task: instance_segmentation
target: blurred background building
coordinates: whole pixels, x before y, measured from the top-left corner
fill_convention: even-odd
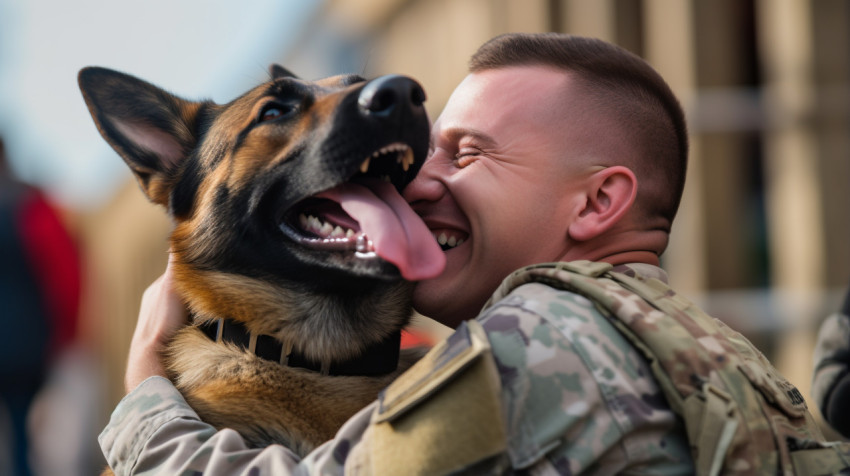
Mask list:
[[[364,74],[403,73],[415,77],[427,88],[429,113],[435,118],[466,71],[466,61],[481,43],[502,32],[556,31],[599,37],[620,45],[647,59],[668,80],[685,108],[690,123],[691,157],[687,188],[664,263],[676,288],[752,339],[804,393],[808,394],[814,333],[822,317],[835,308],[850,278],[850,2],[843,0],[342,0],[282,2],[247,0],[232,8],[206,2],[149,1],[131,11],[114,6],[118,2],[38,0],[28,3],[63,11],[54,24],[44,25],[29,9],[0,0],[0,101],[16,106],[0,108],[0,133],[21,177],[51,192],[79,240],[85,275],[78,348],[75,371],[90,383],[80,388],[56,376],[50,402],[72,394],[86,401],[74,425],[82,475],[101,462],[94,439],[121,395],[124,363],[142,292],[164,269],[169,225],[162,211],[145,202],[121,162],[97,135],[76,89],[73,75],[83,65],[98,64],[128,71],[189,98],[208,97],[224,103],[264,78],[266,65],[275,60],[308,80],[345,71]],[[34,65],[36,72],[17,80],[10,79],[17,65]],[[62,46],[76,45],[74,61],[62,54]],[[48,42],[30,54],[23,42]],[[127,23],[126,15],[143,18],[138,28]],[[77,44],[72,39],[87,32],[96,37]],[[69,36],[53,33],[68,25],[73,27]],[[45,78],[56,88],[32,86]],[[58,114],[66,103],[72,111],[67,118]],[[14,36],[8,25],[16,25],[24,40]],[[66,69],[51,75],[49,68],[60,64]],[[38,57],[41,50],[53,52],[51,57]]]

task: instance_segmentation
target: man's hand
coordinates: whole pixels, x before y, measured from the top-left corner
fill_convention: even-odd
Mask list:
[[[187,310],[174,289],[172,260],[171,256],[165,273],[150,285],[143,294],[139,316],[130,347],[125,378],[125,388],[128,393],[150,376],[166,376],[161,353],[167,343],[179,329],[187,323]]]

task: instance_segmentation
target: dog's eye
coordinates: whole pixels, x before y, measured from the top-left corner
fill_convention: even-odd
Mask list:
[[[264,122],[273,120],[290,115],[295,112],[296,106],[291,104],[289,105],[277,103],[269,103],[261,109],[258,118],[258,122]]]

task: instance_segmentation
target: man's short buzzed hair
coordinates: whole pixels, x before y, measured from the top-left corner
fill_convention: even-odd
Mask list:
[[[629,147],[635,150],[640,163],[633,165],[639,181],[656,181],[656,186],[643,190],[639,188],[636,206],[645,213],[654,214],[672,222],[678,208],[684,186],[688,153],[688,138],[684,114],[678,101],[665,81],[648,63],[636,55],[620,47],[598,39],[555,33],[512,33],[495,37],[480,47],[470,60],[469,69],[471,73],[513,66],[551,66],[573,74],[583,93],[596,109],[614,119],[628,136]]]

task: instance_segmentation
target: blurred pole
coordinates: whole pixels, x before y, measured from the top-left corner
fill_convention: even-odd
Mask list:
[[[687,106],[694,103],[697,85],[691,2],[676,0],[645,0],[645,57],[666,80],[688,113]],[[701,168],[700,144],[698,137],[691,135],[689,162],[685,190],[673,229],[671,241],[664,255],[664,265],[679,292],[689,295],[697,295],[705,290],[707,271],[704,215],[700,211],[704,209],[702,179],[697,173]]]
[[[577,35],[595,37],[613,43],[618,43],[615,28],[615,13],[613,0],[563,0],[562,15],[560,22],[568,33]]]

